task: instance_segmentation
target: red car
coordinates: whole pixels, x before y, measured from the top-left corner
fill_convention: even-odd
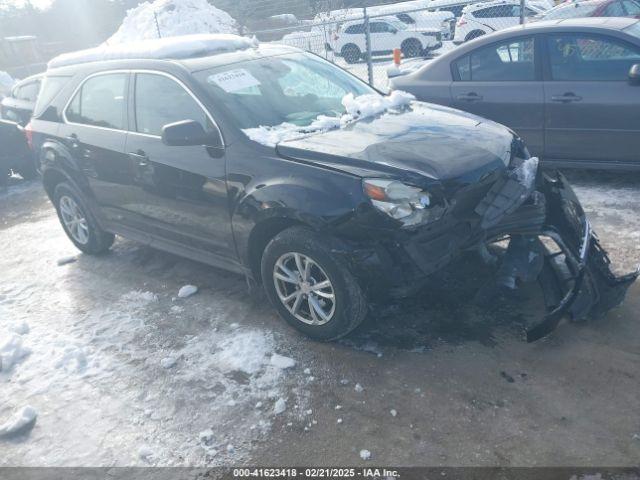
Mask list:
[[[562,3],[535,18],[541,20],[555,20],[584,17],[631,17],[640,18],[640,2],[633,0],[587,0],[577,2],[573,1]]]

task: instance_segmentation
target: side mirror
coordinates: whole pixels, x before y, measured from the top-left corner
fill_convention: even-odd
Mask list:
[[[214,148],[223,148],[222,136],[216,128],[214,132],[206,132],[203,127],[199,122],[191,120],[182,121],[166,125],[162,128],[162,142],[168,146],[204,146]]]
[[[632,65],[629,71],[628,78],[630,84],[636,86],[640,85],[640,64],[636,64]]]

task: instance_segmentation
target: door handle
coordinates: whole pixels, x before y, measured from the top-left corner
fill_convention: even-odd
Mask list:
[[[72,148],[77,148],[79,145],[78,137],[76,134],[72,134],[64,138],[70,142]]]
[[[461,101],[473,102],[480,101],[484,98],[480,95],[474,92],[470,92],[470,93],[458,95],[456,98]]]
[[[139,150],[136,152],[129,153],[129,156],[138,161],[138,166],[142,167],[146,167],[149,166],[149,158],[144,151]]]
[[[555,95],[551,97],[551,100],[555,102],[566,103],[577,102],[582,100],[582,97],[574,94],[575,93],[569,92],[562,95]]]

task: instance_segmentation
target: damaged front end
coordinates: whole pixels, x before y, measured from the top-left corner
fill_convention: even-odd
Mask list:
[[[497,274],[497,283],[506,288],[515,288],[517,281],[527,282],[537,279],[543,290],[547,312],[543,319],[527,331],[527,341],[532,342],[544,337],[554,330],[565,316],[575,321],[600,316],[623,301],[628,288],[637,278],[640,270],[618,278],[612,271],[609,258],[592,229],[580,203],[565,177],[559,172],[538,172],[536,157],[526,160],[516,160],[519,164],[493,186],[489,193],[476,209],[481,218],[481,226],[486,232],[486,242],[491,243],[508,238],[509,243]]]

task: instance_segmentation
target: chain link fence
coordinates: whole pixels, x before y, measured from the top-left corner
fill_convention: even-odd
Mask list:
[[[524,23],[554,6],[554,0],[495,0],[480,2],[465,0],[414,0],[394,4],[346,8],[330,5],[309,18],[300,19],[292,14],[275,15],[253,23],[252,28],[245,28],[244,34],[255,35],[260,41],[285,44],[315,53],[349,71],[381,90],[387,90],[389,75],[397,74],[399,69],[408,70],[416,69],[436,56],[455,48],[460,44],[489,33]]]

